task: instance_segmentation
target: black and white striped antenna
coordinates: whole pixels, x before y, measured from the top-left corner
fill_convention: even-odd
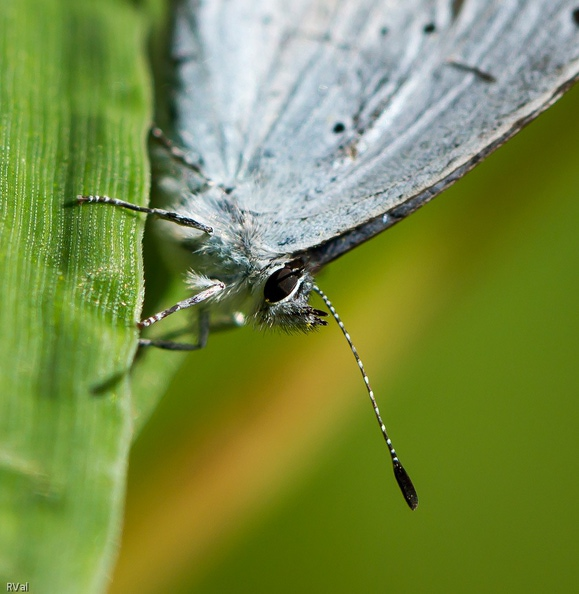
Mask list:
[[[361,373],[379,426],[387,445],[392,462],[395,477],[401,491],[409,507],[413,510],[418,506],[418,495],[410,478],[400,461],[389,437],[384,423],[381,417],[377,403],[367,375],[359,355],[342,321],[328,297],[325,294],[318,286],[314,285],[313,289],[322,299],[340,328],[346,339],[355,358]]]

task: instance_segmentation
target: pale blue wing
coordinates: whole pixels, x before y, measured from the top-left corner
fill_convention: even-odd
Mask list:
[[[479,0],[449,1],[293,0],[210,0],[179,5],[173,54],[177,64],[177,84],[174,99],[176,133],[180,142],[210,178],[234,190],[230,197],[260,221],[262,243],[273,252],[292,254],[305,251],[320,265],[401,219],[444,189],[555,101],[579,74],[579,17],[574,3],[567,0]]]

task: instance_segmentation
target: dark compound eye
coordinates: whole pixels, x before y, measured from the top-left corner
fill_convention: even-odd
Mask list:
[[[264,296],[267,303],[276,303],[288,297],[295,291],[300,279],[300,271],[286,266],[272,273],[266,282],[264,288]]]

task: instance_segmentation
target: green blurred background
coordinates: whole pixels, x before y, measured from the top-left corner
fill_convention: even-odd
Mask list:
[[[393,479],[389,459],[353,358],[335,323],[308,337],[258,333],[249,328],[211,336],[207,349],[186,356],[160,405],[134,445],[131,460],[124,536],[111,592],[246,593],[349,592],[572,592],[579,582],[577,436],[579,413],[579,145],[579,91],[578,87],[465,178],[414,216],[331,265],[318,279],[345,322],[364,361],[395,445],[419,492],[421,502],[417,512],[409,512]],[[154,376],[156,367],[175,365],[175,353],[147,354],[139,364]],[[154,266],[148,265],[148,292],[157,293]]]
[[[332,264],[317,278],[344,320],[365,363],[392,438],[420,493],[419,510],[410,513],[394,482],[390,461],[349,348],[335,323],[308,337],[256,332],[249,328],[212,336],[206,350],[188,355],[158,351],[145,352],[132,370],[132,405],[138,435],[131,456],[124,532],[110,593],[142,593],[427,592],[566,592],[578,589],[577,449],[579,324],[577,302],[579,251],[578,87],[453,188],[404,222]],[[9,223],[26,230],[2,250],[4,308],[1,400],[4,405],[1,462],[3,467],[0,571],[49,592],[98,590],[108,573],[118,526],[125,459],[131,433],[127,368],[136,337],[132,316],[139,296],[139,217],[111,209],[62,209],[79,190],[141,200],[147,175],[142,140],[151,118],[144,41],[150,29],[158,57],[167,0],[14,0],[0,4],[1,80],[3,196]],[[146,249],[148,311],[156,310],[187,294],[179,274],[169,274],[159,255],[164,245],[149,228]],[[159,330],[184,323],[185,314],[167,319]],[[159,78],[157,105],[167,92]]]

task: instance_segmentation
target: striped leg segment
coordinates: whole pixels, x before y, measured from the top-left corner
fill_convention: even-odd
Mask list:
[[[217,282],[206,289],[189,298],[177,303],[171,307],[161,311],[156,314],[141,321],[138,325],[141,328],[148,327],[157,322],[178,311],[189,308],[210,298],[219,293],[225,289],[225,284],[221,282]]]
[[[107,196],[87,195],[79,195],[76,197],[78,204],[89,203],[93,203],[106,204],[115,206],[138,212],[142,212],[156,216],[161,219],[170,221],[183,226],[194,228],[209,234],[213,234],[213,228],[181,214],[174,212],[156,208],[151,208],[139,206],[128,202]]]

